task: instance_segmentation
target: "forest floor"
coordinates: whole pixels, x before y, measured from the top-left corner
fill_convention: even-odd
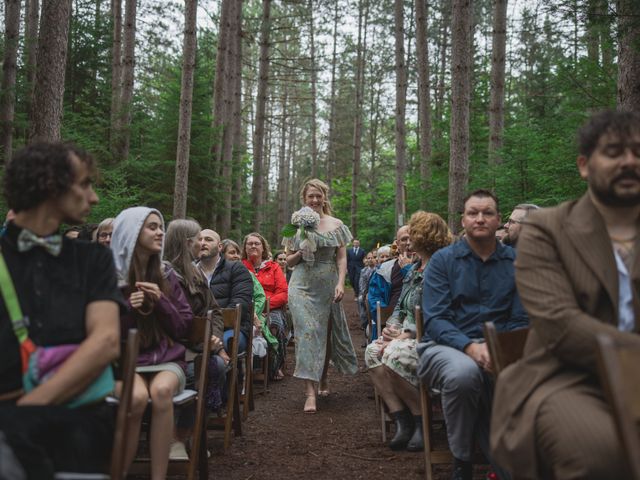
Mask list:
[[[424,478],[424,463],[422,453],[394,452],[382,443],[379,417],[376,413],[372,387],[364,369],[363,352],[364,332],[360,330],[357,309],[353,291],[348,289],[343,302],[354,346],[357,352],[360,369],[355,376],[344,376],[331,367],[329,371],[329,383],[331,394],[325,398],[318,398],[318,410],[316,414],[303,414],[304,397],[302,381],[292,377],[295,359],[293,348],[288,350],[286,376],[283,381],[269,383],[269,393],[255,395],[255,409],[242,426],[242,436],[234,438],[228,452],[224,455],[222,445],[222,432],[210,432],[208,444],[212,454],[209,463],[209,478],[229,480],[338,479],[400,479],[407,480]],[[449,464],[435,467],[435,480],[450,479],[451,471]],[[474,478],[478,480],[486,478],[486,467],[478,466]]]

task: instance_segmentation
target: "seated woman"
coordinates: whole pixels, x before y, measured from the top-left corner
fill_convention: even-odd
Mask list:
[[[274,380],[280,380],[284,378],[283,368],[285,360],[287,340],[286,333],[286,316],[285,311],[288,299],[288,285],[281,268],[277,263],[268,259],[270,248],[265,238],[256,231],[245,236],[243,243],[242,256],[244,265],[254,274],[264,289],[265,294],[270,303],[270,311],[267,324],[273,336],[277,338],[278,342],[277,348],[273,349],[272,362],[270,366],[270,377]]]
[[[253,340],[252,345],[254,358],[257,357],[261,358],[266,356],[267,350],[269,343],[277,345],[277,341],[270,333],[268,329],[264,326],[263,314],[266,301],[266,296],[263,288],[253,272],[250,272],[253,283],[253,300],[254,306],[253,329]],[[224,258],[230,261],[241,261],[240,248],[234,240],[226,239],[222,241],[222,254]]]
[[[418,392],[419,382],[416,371],[418,359],[416,348],[414,308],[422,302],[423,272],[433,253],[451,243],[452,236],[444,220],[439,215],[417,210],[411,217],[409,223],[411,246],[417,257],[411,269],[404,278],[402,291],[393,313],[382,332],[382,337],[368,345],[365,354],[365,362],[369,370],[370,377],[377,390],[389,409],[390,415],[396,422],[396,434],[388,445],[394,450],[422,451],[423,444],[421,410]]]
[[[209,366],[209,379],[207,391],[207,407],[214,411],[219,409],[222,404],[222,389],[224,385],[225,364],[230,360],[224,349],[222,339],[224,327],[221,311],[207,283],[205,276],[193,263],[200,249],[200,245],[196,241],[198,234],[202,229],[195,220],[177,219],[170,222],[165,237],[164,261],[165,271],[173,271],[177,278],[194,315],[211,318],[212,334],[211,340],[213,353]],[[177,435],[178,441],[171,445],[171,458],[187,458],[183,440],[189,437],[193,423],[193,413],[190,409],[185,411],[179,411]],[[194,384],[194,363],[189,361],[187,369],[188,384]]]
[[[151,478],[156,479],[165,479],[167,470],[170,445],[174,430],[173,397],[184,389],[186,380],[185,347],[175,340],[185,337],[191,325],[193,314],[174,271],[165,269],[161,263],[164,235],[164,224],[162,216],[158,210],[145,207],[133,207],[123,211],[116,217],[111,245],[119,284],[128,304],[128,311],[120,317],[123,336],[131,328],[138,328],[140,335],[140,351],[138,357],[132,397],[132,414],[127,426],[127,448],[125,464],[130,466],[136,452],[142,418],[150,397],[152,417],[149,444],[151,459]]]

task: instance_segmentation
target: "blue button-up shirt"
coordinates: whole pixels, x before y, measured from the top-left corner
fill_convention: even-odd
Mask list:
[[[424,336],[422,341],[432,340],[440,344],[462,350],[475,339],[483,338],[483,322],[493,321],[498,331],[505,331],[528,326],[528,318],[516,290],[514,269],[515,251],[510,247],[497,243],[496,249],[485,262],[471,250],[466,240],[462,240],[438,251],[433,255],[425,271],[423,288]]]

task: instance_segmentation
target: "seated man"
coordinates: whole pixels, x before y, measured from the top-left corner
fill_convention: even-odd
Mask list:
[[[105,379],[105,392],[114,388],[109,363],[119,355],[119,309],[124,308],[124,302],[118,289],[111,251],[102,245],[63,238],[58,231],[62,223],[79,224],[83,222],[98,199],[92,187],[91,178],[95,169],[93,157],[72,145],[35,143],[16,153],[6,168],[4,182],[5,197],[15,216],[0,239],[1,248],[22,315],[9,314],[6,302],[0,307],[0,429],[30,479],[51,479],[55,471],[95,472],[105,468],[110,456],[113,431],[113,410],[98,398],[80,408],[70,408],[97,378]],[[50,377],[26,393],[21,372],[21,346],[17,338],[21,325],[12,319],[24,318],[30,339],[37,346],[67,345],[68,354]]]
[[[377,339],[377,302],[379,301],[382,308],[390,307],[394,309],[402,290],[403,279],[411,267],[411,257],[408,251],[410,239],[408,226],[403,226],[398,229],[396,237],[397,245],[398,257],[387,261],[380,265],[378,269],[374,271],[369,282],[368,297],[369,306],[372,322],[372,340]]]
[[[205,276],[216,300],[220,308],[233,308],[238,304],[242,305],[241,333],[238,348],[239,353],[245,352],[253,323],[251,316],[250,307],[253,300],[253,282],[249,270],[239,261],[229,261],[220,255],[222,246],[219,234],[211,229],[205,229],[200,232],[198,239],[201,248],[198,266]],[[229,352],[229,340],[233,335],[233,331],[229,329],[223,333],[224,350]]]
[[[532,321],[523,359],[505,370],[500,376],[496,388],[491,443],[496,460],[500,465],[524,479],[549,478],[612,479],[630,478],[611,414],[598,380],[596,335],[606,333],[617,339],[640,346],[640,293],[638,253],[640,249],[640,114],[636,112],[605,112],[593,116],[579,132],[577,165],[581,176],[588,182],[588,192],[579,199],[533,214],[527,219],[518,244],[517,279],[518,289]]]
[[[500,332],[527,326],[528,319],[516,292],[513,263],[516,255],[513,249],[498,242],[494,236],[500,222],[497,198],[488,190],[476,190],[465,199],[462,225],[466,234],[465,238],[434,253],[425,271],[423,293],[423,303],[425,335],[418,347],[419,356],[418,375],[424,384],[441,391],[443,409],[450,448],[454,457],[454,479],[471,479],[475,437],[488,459],[490,410],[493,385],[490,359],[487,346],[483,341],[483,323],[492,320]]]
[[[507,235],[501,240],[506,244],[516,248],[517,243],[522,226],[522,224],[526,217],[532,212],[539,209],[538,205],[530,204],[519,204],[514,207],[508,221],[503,225]]]

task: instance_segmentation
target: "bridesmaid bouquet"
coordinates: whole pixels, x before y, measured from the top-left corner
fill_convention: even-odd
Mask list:
[[[315,230],[319,224],[320,218],[319,214],[309,207],[305,206],[292,214],[291,223],[284,226],[281,233],[285,237],[289,238],[295,236],[298,231],[301,240],[300,247],[303,254],[303,260],[309,262],[314,262],[314,253],[317,249],[315,241],[306,234],[307,230]]]

